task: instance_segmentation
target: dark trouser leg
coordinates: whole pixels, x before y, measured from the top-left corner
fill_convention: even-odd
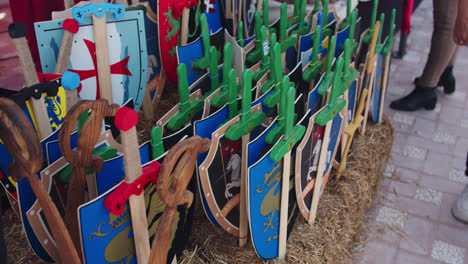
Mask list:
[[[441,76],[446,67],[454,60],[457,46],[453,40],[453,31],[457,12],[458,0],[433,0],[434,26],[431,43],[431,46],[427,61],[422,75],[418,80],[417,86],[426,87],[436,87]]]

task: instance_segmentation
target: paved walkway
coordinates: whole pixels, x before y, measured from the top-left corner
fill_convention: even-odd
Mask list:
[[[468,263],[468,225],[457,222],[451,214],[451,206],[468,181],[468,177],[464,176],[465,165],[468,148],[468,75],[466,70],[468,66],[468,48],[460,48],[455,68],[455,74],[457,82],[457,90],[453,95],[447,96],[438,88],[438,104],[434,111],[421,110],[414,113],[408,113],[393,111],[388,107],[391,101],[409,93],[414,87],[412,83],[413,79],[421,74],[428,54],[432,29],[432,1],[422,1],[422,3],[413,16],[413,30],[409,40],[408,53],[403,60],[393,60],[393,64],[386,105],[386,114],[392,117],[395,132],[392,152],[374,209],[369,214],[370,239],[364,249],[360,263],[410,263],[414,264],[423,263]]]

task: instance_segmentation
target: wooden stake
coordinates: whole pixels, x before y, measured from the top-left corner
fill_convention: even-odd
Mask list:
[[[57,262],[77,264],[81,263],[80,258],[76,250],[66,227],[55,205],[37,176],[37,172],[42,168],[42,151],[40,143],[30,122],[21,109],[11,100],[4,98],[0,98],[0,137],[13,159],[13,163],[9,165],[11,176],[18,182],[25,176],[26,176],[38,201],[41,206],[54,238],[57,246],[60,258]]]
[[[20,62],[24,75],[27,86],[31,86],[39,82],[33,60],[30,52],[26,38],[27,32],[26,26],[22,23],[15,23],[9,25],[8,30],[9,34],[15,43]],[[47,111],[43,98],[42,97],[38,99],[33,98],[29,99],[33,109],[34,115],[38,128],[40,136],[40,140],[48,136],[52,133],[52,129],[49,121],[49,117]]]
[[[291,156],[290,150],[283,158],[282,178],[281,199],[280,214],[279,237],[279,241],[278,258],[283,259],[286,254],[287,231],[288,221],[289,189],[290,174]]]
[[[239,234],[239,246],[241,247],[245,246],[247,242],[248,230],[247,204],[246,203],[246,179],[248,163],[247,159],[247,155],[248,145],[250,138],[250,133],[242,136],[242,148],[241,175],[240,198],[240,211]]]
[[[125,182],[129,184],[133,182],[142,175],[141,162],[138,147],[138,140],[137,136],[136,125],[138,122],[138,113],[132,109],[125,107],[121,107],[115,116],[115,125],[120,130],[122,142],[122,146],[124,151],[125,178]],[[139,263],[148,263],[150,253],[150,249],[147,219],[146,214],[146,209],[144,193],[137,195],[133,195],[129,197],[129,201],[135,245],[137,258]]]
[[[188,25],[189,21],[190,9],[186,7],[183,9],[182,20],[181,31],[180,38],[180,42],[181,46],[185,46],[187,44],[188,34]]]

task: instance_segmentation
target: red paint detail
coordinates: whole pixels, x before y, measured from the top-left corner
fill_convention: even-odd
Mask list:
[[[138,113],[134,110],[128,107],[122,106],[117,112],[114,119],[115,126],[120,130],[127,131],[134,127],[138,122]]]
[[[63,29],[72,33],[77,33],[79,29],[79,24],[76,20],[72,19],[65,19],[63,22]]]
[[[196,7],[197,6],[199,1],[197,0],[181,0],[183,1],[178,1],[174,3],[172,11],[174,18],[179,18],[183,13],[183,9],[186,8]]]
[[[16,191],[12,193],[11,194],[15,200],[18,200],[17,192]]]
[[[0,171],[0,180],[4,178],[5,177],[1,170]]]
[[[211,6],[215,6],[213,5],[216,4],[216,0],[204,0],[204,10],[208,13],[215,13],[216,11],[216,9],[208,6],[207,3],[208,2]]]
[[[51,81],[62,77],[62,75],[53,73],[45,73],[37,72],[37,74],[38,78],[41,83]]]
[[[240,140],[236,140],[238,141],[229,141],[223,146],[222,147],[222,154],[223,158],[227,156],[228,155],[232,155],[238,152],[239,148],[241,147]]]
[[[85,45],[87,46],[88,50],[93,62],[93,69],[89,70],[74,70],[70,69],[69,71],[76,73],[80,76],[80,80],[82,81],[89,78],[96,77],[96,100],[100,99],[99,82],[97,70],[97,63],[95,43],[92,42],[84,38]],[[132,76],[131,72],[127,69],[127,65],[129,60],[129,56],[124,59],[110,66],[111,70],[111,74],[119,74],[123,75]],[[78,89],[78,93],[80,93],[82,88],[80,83],[80,87]]]
[[[169,19],[165,13],[168,13],[170,9],[178,0],[158,0],[158,27],[160,36],[159,37],[160,56],[162,65],[165,73],[168,79],[175,83],[179,82],[178,81],[177,74],[178,59],[176,54],[171,55],[170,53],[178,44],[180,29],[172,36],[170,38],[166,38],[171,30],[173,29],[173,25],[169,23]],[[177,20],[179,19],[172,14],[173,18]]]
[[[142,169],[142,175],[137,179],[131,183],[121,182],[115,190],[105,198],[104,203],[104,207],[113,214],[118,216],[122,214],[124,210],[125,203],[131,195],[140,195],[143,191],[145,186],[151,181],[156,186],[157,182],[161,164],[155,161],[154,161]]]

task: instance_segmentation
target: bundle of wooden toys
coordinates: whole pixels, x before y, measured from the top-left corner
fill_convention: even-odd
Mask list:
[[[326,0],[316,0],[309,10],[305,0],[295,0],[291,16],[285,3],[279,6],[280,18],[269,18],[271,2],[267,0],[228,0],[222,1],[172,0],[135,1],[131,6],[124,0],[113,4],[98,1],[82,2],[74,7],[66,0],[67,10],[53,13],[53,20],[34,23],[43,73],[37,73],[27,45],[25,25],[18,23],[10,25],[9,34],[16,44],[27,87],[15,93],[3,91],[7,98],[0,98],[0,182],[11,205],[21,219],[28,240],[35,253],[45,261],[64,263],[172,263],[180,258],[192,228],[194,194],[199,198],[206,216],[212,223],[238,239],[240,248],[250,240],[259,257],[265,259],[285,257],[288,234],[299,214],[313,224],[321,196],[334,167],[339,180],[356,131],[364,134],[368,117],[376,123],[381,123],[391,61],[395,12],[385,25],[383,13],[376,22],[378,0],[375,0],[370,27],[361,34],[358,12],[348,0],[346,15],[340,18]],[[164,88],[168,82],[177,83],[180,102],[156,121],[154,115],[163,93],[175,92]],[[148,120],[154,120],[150,141],[139,145],[137,136],[138,110]],[[382,39],[382,27],[389,27],[389,37]]]

